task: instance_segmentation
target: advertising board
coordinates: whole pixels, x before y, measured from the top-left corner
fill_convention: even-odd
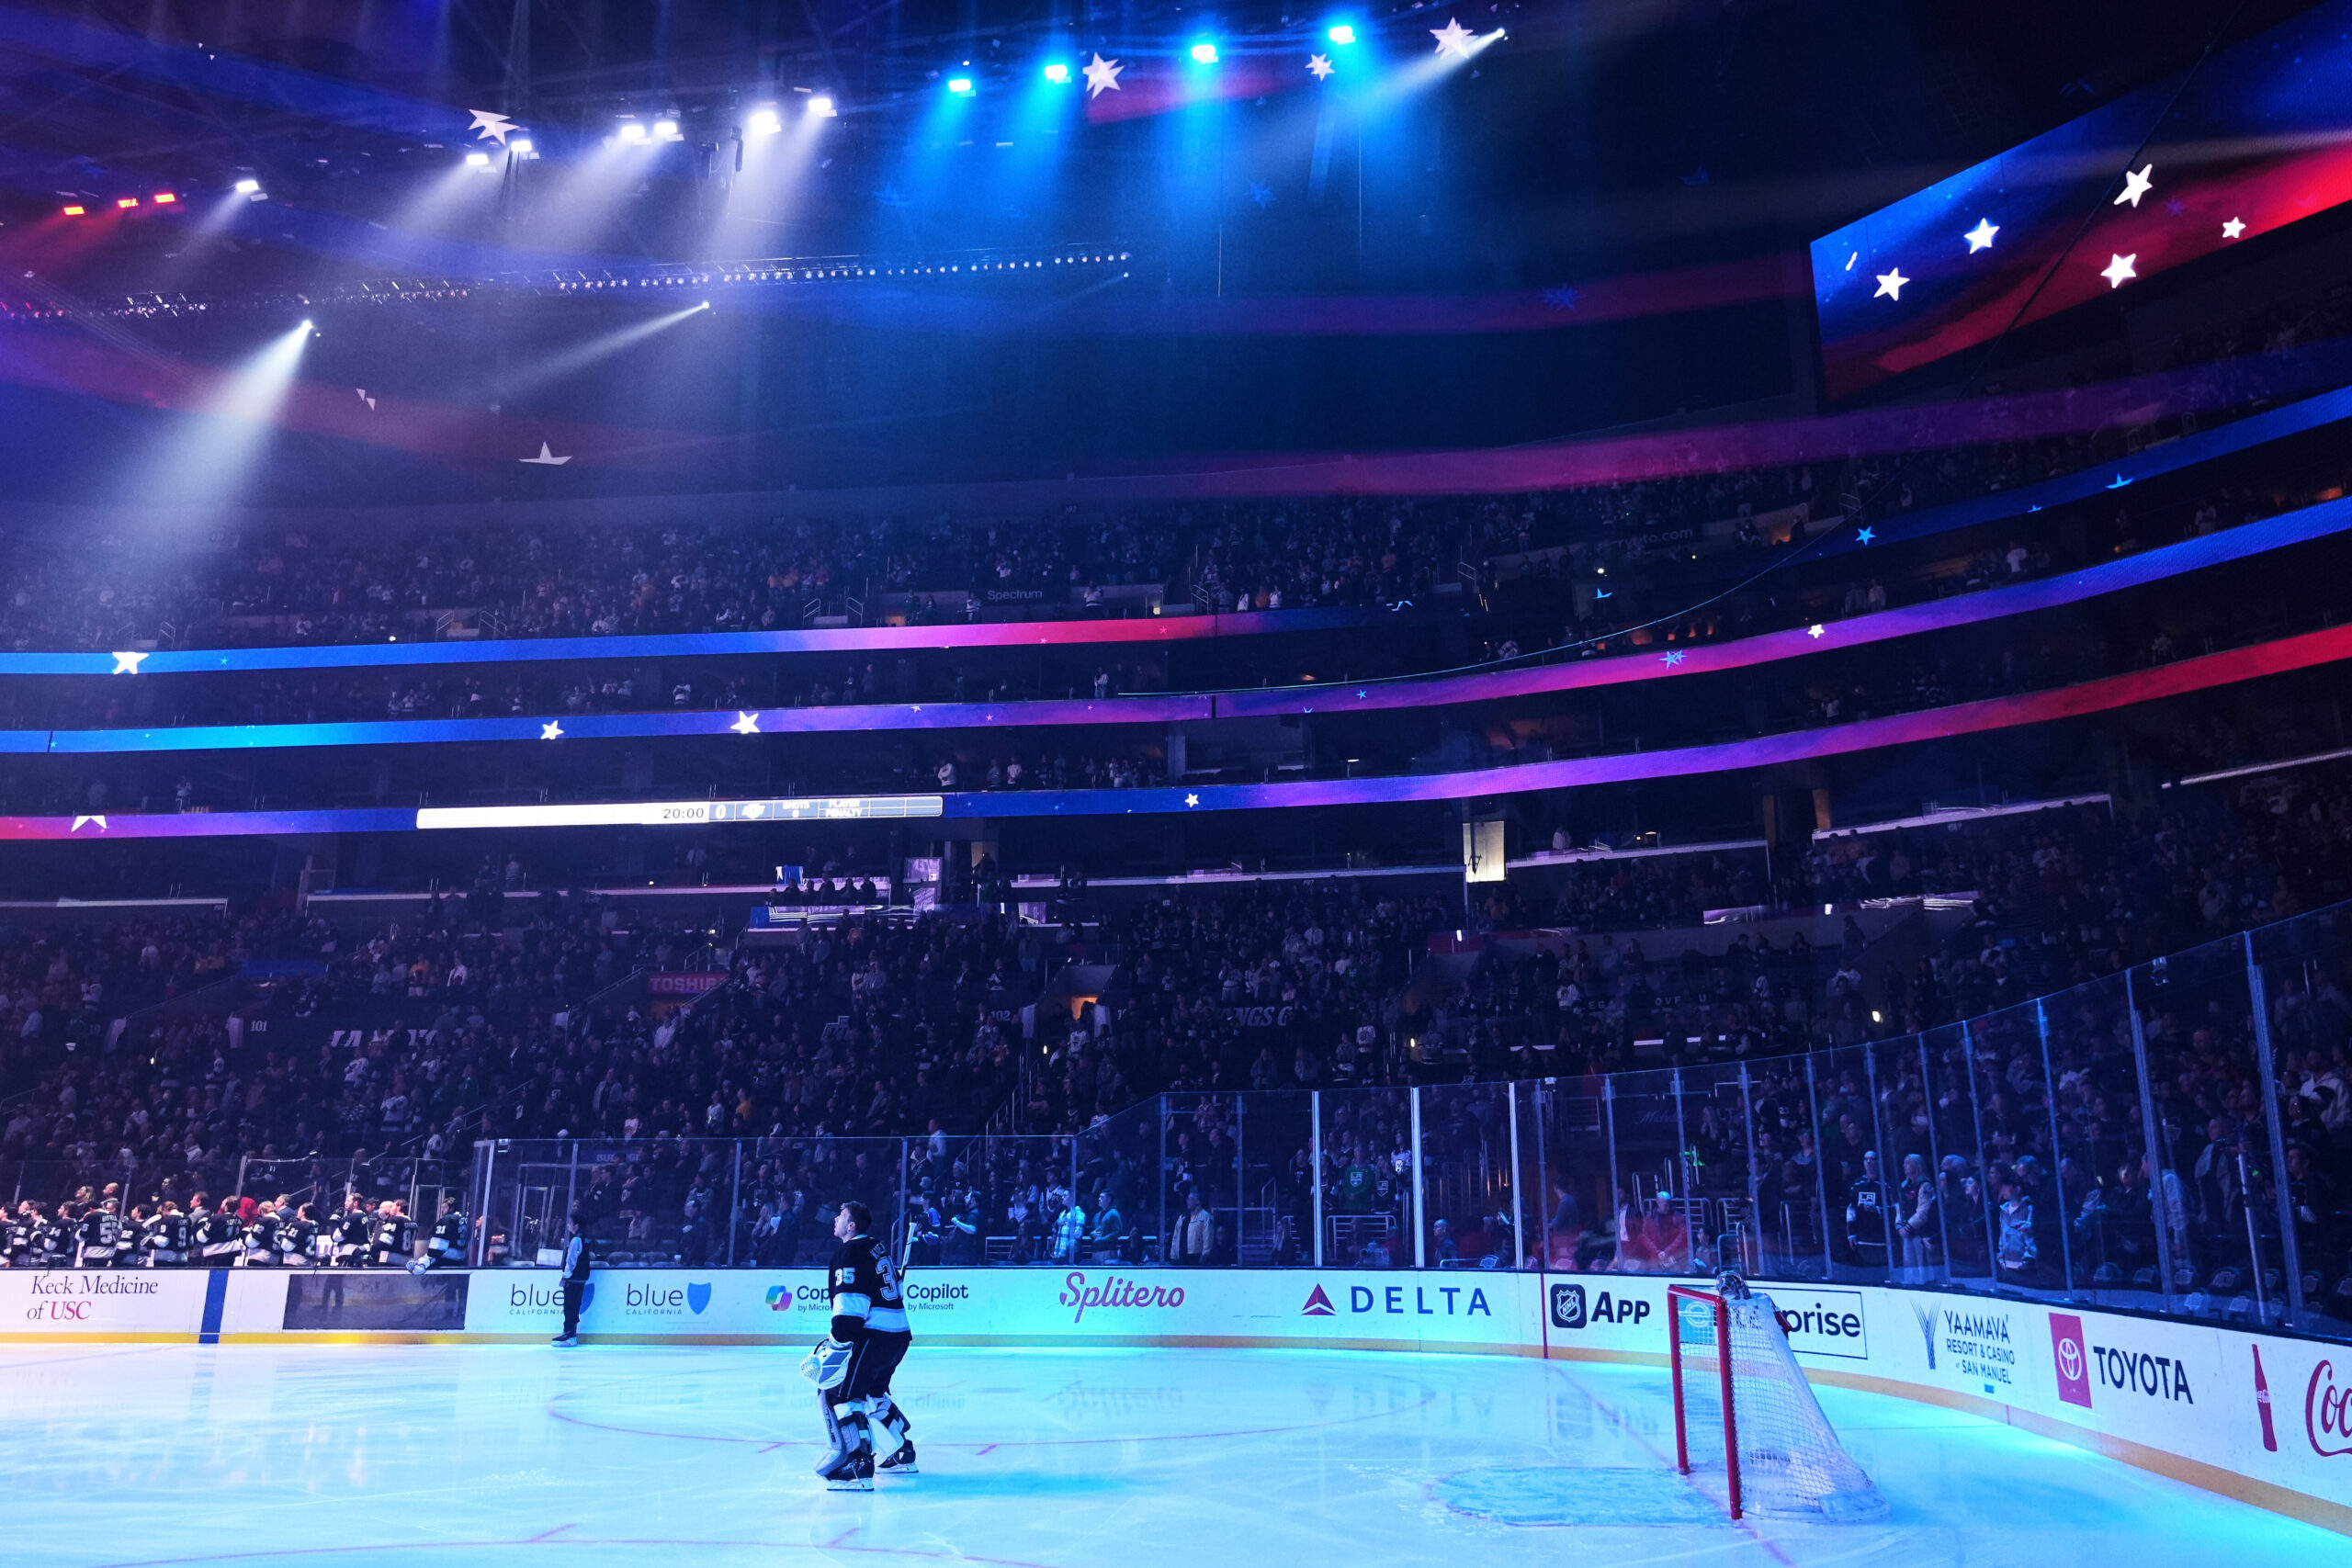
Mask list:
[[[2290,1514],[2352,1529],[2352,1351],[2337,1344],[2079,1305],[1926,1291],[1771,1283],[1765,1287],[1799,1362],[1816,1382],[1931,1401],[2010,1422]],[[917,1269],[903,1281],[916,1335],[932,1345],[1261,1346],[1491,1353],[1660,1364],[1667,1349],[1667,1277],[1609,1274],[1136,1269],[1087,1266]],[[190,1270],[0,1271],[0,1339],[15,1342],[101,1338],[258,1342],[283,1336],[535,1341],[560,1326],[561,1288],[552,1269],[426,1274]],[[590,1341],[809,1345],[828,1332],[830,1313],[823,1269],[598,1269],[585,1294],[581,1328]]]
[[[220,1270],[121,1269],[14,1269],[0,1271],[0,1340],[17,1342],[93,1337],[110,1338],[196,1338],[204,1327],[209,1280]]]

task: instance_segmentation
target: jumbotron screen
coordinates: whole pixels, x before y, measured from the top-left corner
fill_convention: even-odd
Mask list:
[[[2352,197],[2352,0],[2333,0],[1827,234],[1810,247],[1826,390],[1836,400],[2328,209]]]

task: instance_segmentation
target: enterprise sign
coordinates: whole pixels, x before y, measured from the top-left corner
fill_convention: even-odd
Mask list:
[[[428,830],[589,826],[689,826],[712,824],[823,820],[834,821],[938,818],[944,814],[944,797],[934,795],[728,801],[694,801],[426,808],[416,812],[416,828]]]

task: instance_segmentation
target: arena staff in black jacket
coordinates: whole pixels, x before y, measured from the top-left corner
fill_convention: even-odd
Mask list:
[[[865,1203],[844,1202],[835,1218],[834,1234],[842,1244],[833,1258],[830,1276],[832,1339],[851,1349],[845,1376],[822,1394],[832,1449],[820,1472],[834,1489],[870,1489],[876,1469],[896,1473],[915,1474],[916,1455],[905,1417],[890,1401],[890,1379],[912,1341],[897,1272],[887,1248],[870,1235],[871,1214]]]
[[[568,1221],[560,1287],[562,1300],[563,1321],[561,1330],[551,1343],[563,1348],[578,1346],[578,1322],[594,1264],[582,1216],[575,1211]]]

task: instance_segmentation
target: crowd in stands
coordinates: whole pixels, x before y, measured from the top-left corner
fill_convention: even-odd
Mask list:
[[[2236,807],[2214,791],[2176,793],[2153,812],[2086,806],[1823,840],[1785,863],[1770,899],[1789,905],[1964,893],[1973,910],[1951,936],[1891,965],[1855,925],[1819,949],[1758,926],[1713,953],[1664,952],[1626,924],[1685,922],[1694,901],[1758,896],[1762,867],[1736,852],[1549,868],[1548,909],[1497,903],[1489,920],[1549,915],[1550,936],[1495,940],[1466,964],[1438,962],[1427,937],[1463,921],[1454,906],[1350,879],[1159,896],[1066,930],[985,916],[858,917],[812,926],[800,945],[715,949],[706,930],[620,930],[589,897],[504,910],[492,886],[362,934],[283,911],[1,933],[0,1160],[23,1198],[154,1221],[163,1201],[231,1191],[250,1155],[256,1200],[286,1193],[318,1216],[452,1182],[474,1138],[579,1140],[581,1202],[611,1255],[703,1262],[807,1259],[821,1247],[827,1205],[912,1193],[916,1238],[933,1258],[1296,1260],[1317,1179],[1348,1262],[1403,1264],[1404,1086],[1436,1086],[1425,1134],[1461,1168],[1489,1168],[1505,1130],[1489,1087],[1513,1077],[1577,1086],[1679,1064],[1694,1086],[1747,1069],[1750,1110],[1689,1089],[1691,1199],[1758,1210],[1770,1242],[1841,1274],[1970,1269],[2030,1289],[2155,1288],[2159,1227],[2182,1288],[2225,1295],[2278,1257],[2281,1184],[2313,1291],[2325,1295],[2344,1272],[2352,1141],[2345,1084],[2352,1015],[2337,951],[2277,964],[2268,1000],[2290,1162],[2271,1168],[2240,956],[2183,950],[2352,893],[2352,785],[2310,771]],[[1543,1239],[1515,1236],[1485,1187],[1441,1184],[1433,1261],[1636,1269],[1688,1265],[1693,1227],[1628,1153],[1612,1214],[1591,1182],[1561,1179]],[[2140,964],[2144,1040],[2165,1147],[2151,1175],[2119,968]],[[1243,1091],[1326,1091],[1325,1170],[1314,1173],[1295,1109],[1243,1111]],[[694,1005],[662,1005],[616,981],[718,963],[731,979]],[[222,1010],[170,1005],[233,974],[269,976],[270,993]],[[497,1213],[499,1255],[525,1256],[546,1240],[542,1217]]]
[[[1688,528],[1804,506],[1813,530],[1833,516],[1880,519],[2079,469],[2115,455],[2113,431],[1764,468],[1714,468],[1532,495],[1430,500],[1331,498],[1139,508],[1114,515],[804,521],[752,529],[673,522],[582,530],[435,528],[364,538],[278,528],[215,536],[199,548],[126,553],[127,540],[19,546],[9,601],[0,604],[0,646],[115,649],[159,638],[178,647],[337,643],[438,637],[445,615],[478,634],[526,638],[797,628],[814,614],[879,616],[886,593],[917,624],[943,615],[932,594],[967,594],[974,614],[993,596],[1017,613],[1110,614],[1102,587],[1162,584],[1170,601],[1204,613],[1419,601],[1496,558],[1575,544],[1588,570],[1637,567],[1650,555],[1689,558]],[[1735,548],[1759,549],[1768,540],[1753,525],[1736,531]]]

